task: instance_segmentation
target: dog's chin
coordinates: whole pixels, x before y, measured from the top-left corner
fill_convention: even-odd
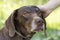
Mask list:
[[[45,25],[43,24],[42,26],[38,26],[37,28],[32,31],[33,32],[40,32],[44,30],[45,29]]]
[[[43,28],[39,27],[35,29],[34,32],[38,32],[43,31]]]
[[[43,31],[43,28],[40,27],[34,30],[29,32],[30,33],[34,33]]]
[[[42,29],[38,29],[40,28],[36,29],[32,32],[40,32],[44,30]]]

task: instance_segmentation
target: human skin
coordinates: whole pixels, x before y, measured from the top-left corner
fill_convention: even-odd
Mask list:
[[[37,6],[41,9],[40,10],[44,12],[44,16],[45,18],[54,10],[58,7],[60,6],[60,0],[49,0],[47,3],[41,6]]]

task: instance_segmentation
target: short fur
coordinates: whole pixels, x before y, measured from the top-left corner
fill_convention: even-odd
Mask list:
[[[32,13],[32,16],[35,12],[39,17],[41,17],[43,20],[45,25],[44,24],[46,30],[46,23],[44,18],[43,17],[43,15],[38,7],[34,6],[25,6],[20,8],[15,10],[9,17],[6,21],[5,23],[5,27],[1,30],[0,31],[0,40],[30,40],[31,38],[35,33],[36,32],[30,32],[29,29],[30,31],[31,27],[25,27],[27,26],[31,26],[30,23],[31,25],[30,21],[31,22],[33,18],[32,17],[27,15],[26,17],[25,15],[26,18],[22,17],[23,14],[26,13],[27,10],[27,14],[30,13]],[[17,34],[16,33],[15,31],[19,31],[17,32],[22,33],[20,34],[24,36],[27,38],[24,38]],[[26,21],[28,21],[28,24],[26,24]],[[31,36],[27,37],[25,36],[29,35]],[[41,15],[39,16],[39,12]],[[29,19],[26,19],[27,17]],[[30,20],[30,18],[31,18],[31,19]],[[28,30],[28,31],[27,31],[27,30]]]

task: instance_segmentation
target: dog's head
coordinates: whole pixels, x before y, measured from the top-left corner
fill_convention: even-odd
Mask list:
[[[17,30],[14,28],[18,27],[19,29],[21,25],[23,25],[23,26],[27,31],[28,33],[40,31],[44,29],[45,29],[45,21],[43,17],[43,15],[38,7],[34,6],[26,6],[22,7],[14,11],[7,20],[6,23],[7,28],[8,26],[9,35],[12,36],[15,34],[15,30]],[[19,24],[20,26],[18,26],[18,22],[20,23]],[[15,21],[19,21],[17,22]],[[14,24],[15,23],[17,24]],[[22,28],[22,30],[23,30],[23,29]]]

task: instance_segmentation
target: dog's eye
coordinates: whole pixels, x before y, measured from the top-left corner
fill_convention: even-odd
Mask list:
[[[30,14],[27,13],[27,14],[22,15],[25,17],[28,17]]]
[[[25,13],[22,15],[26,18],[27,18],[32,14],[28,13]]]

